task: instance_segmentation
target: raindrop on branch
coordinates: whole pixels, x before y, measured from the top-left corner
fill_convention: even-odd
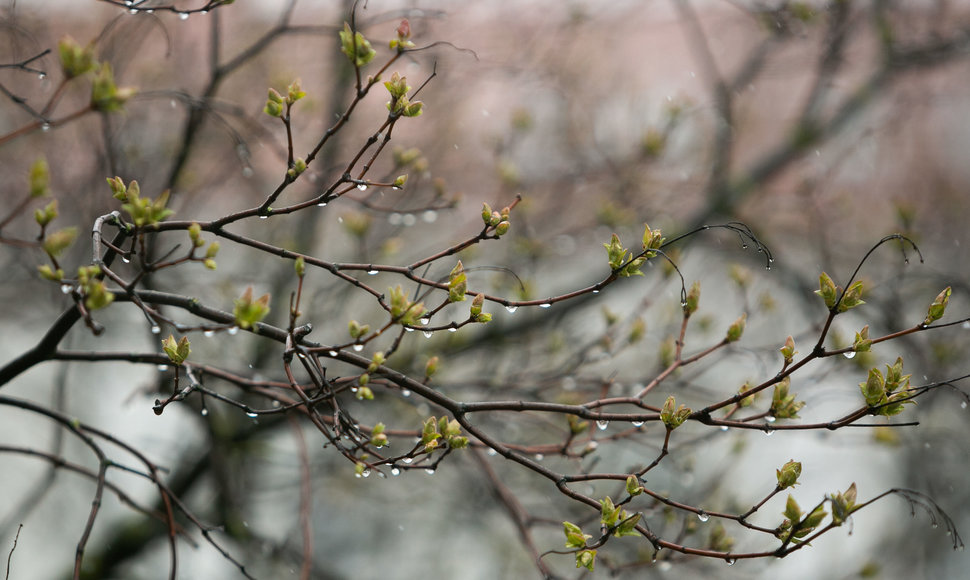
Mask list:
[[[605,420],[598,420],[596,423],[598,429],[602,431],[607,429],[609,425],[609,421]]]
[[[854,351],[850,351],[843,353],[843,355],[846,359],[852,359],[856,356],[856,352]]]
[[[355,352],[359,352],[363,350],[364,347],[363,344],[354,344],[353,347],[352,347]]]
[[[517,306],[509,305],[510,306],[506,306],[506,310],[509,314],[513,314],[517,311]]]
[[[702,511],[697,514],[698,519],[702,522],[706,522],[709,521],[710,517],[707,513]]]

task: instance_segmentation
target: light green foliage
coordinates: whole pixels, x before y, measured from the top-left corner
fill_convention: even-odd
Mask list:
[[[738,341],[742,336],[744,332],[746,324],[746,313],[744,313],[729,326],[725,336],[725,341],[729,343]]]
[[[609,265],[612,271],[621,277],[638,276],[644,275],[639,269],[646,260],[643,256],[633,259],[633,254],[623,247],[618,236],[614,233],[609,244],[604,244],[608,254]]]
[[[798,411],[805,406],[804,401],[796,401],[796,395],[793,393],[789,394],[790,380],[790,376],[786,376],[785,378],[775,385],[772,398],[771,410],[770,411],[771,415],[779,419],[791,419],[798,418]]]
[[[801,463],[793,460],[790,460],[783,465],[781,469],[776,470],[777,486],[779,490],[787,489],[796,485],[802,469]]]
[[[62,70],[66,78],[70,79],[84,74],[94,69],[96,65],[96,61],[94,57],[94,44],[92,43],[82,48],[71,36],[65,36],[58,44],[58,51]]]
[[[136,90],[131,87],[120,88],[116,86],[111,66],[107,63],[103,63],[96,71],[91,90],[91,106],[94,110],[102,112],[113,112],[121,110],[125,102],[135,94]]]
[[[927,315],[924,320],[923,325],[928,325],[940,319],[944,314],[952,291],[950,286],[941,291],[930,306]]]
[[[29,187],[29,194],[31,198],[45,197],[50,194],[49,183],[50,178],[49,171],[49,167],[47,161],[42,157],[36,160],[32,165],[30,170],[28,179]]]

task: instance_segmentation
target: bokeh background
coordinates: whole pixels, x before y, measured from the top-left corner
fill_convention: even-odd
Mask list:
[[[914,325],[943,286],[955,290],[946,322],[970,315],[968,204],[970,172],[970,10],[958,2],[666,2],[648,1],[370,2],[357,6],[357,24],[384,57],[398,21],[408,17],[419,50],[394,65],[415,86],[436,73],[420,94],[427,113],[396,126],[391,144],[401,150],[378,161],[371,175],[394,177],[404,156],[410,178],[405,192],[370,187],[317,210],[240,223],[239,232],[334,261],[406,264],[477,233],[483,201],[499,209],[521,194],[509,236],[462,254],[472,285],[515,299],[547,297],[597,282],[608,274],[602,245],[614,232],[634,247],[646,222],[672,237],[701,225],[743,221],[772,252],[773,261],[727,232],[704,232],[679,243],[672,254],[687,282],[702,281],[702,305],[687,350],[716,342],[732,319],[747,311],[750,325],[742,345],[671,381],[679,400],[711,402],[777,372],[777,349],[790,333],[807,353],[826,312],[812,292],[823,269],[842,283],[876,241],[896,231],[914,239],[923,255],[886,243],[860,271],[869,291],[865,308],[838,319],[831,345],[844,344],[866,323],[874,336]],[[0,133],[7,134],[32,121],[13,99],[42,105],[60,81],[55,43],[67,33],[112,64],[119,84],[139,88],[123,112],[38,130],[0,146],[5,206],[20,198],[29,166],[41,154],[49,161],[62,224],[88,231],[94,218],[115,208],[104,177],[137,179],[147,194],[171,188],[178,219],[208,219],[261,204],[285,170],[286,144],[281,125],[262,113],[267,85],[281,89],[299,77],[309,96],[294,109],[296,152],[308,151],[352,99],[353,72],[338,49],[337,32],[351,13],[351,2],[240,2],[206,12],[137,11],[110,3],[35,1],[4,3],[0,62],[13,63],[52,47],[55,52],[33,64],[47,75],[1,69]],[[123,363],[46,363],[3,386],[2,393],[44,403],[117,434],[169,468],[188,504],[221,529],[220,537],[257,577],[296,577],[300,562],[298,454],[287,421],[246,417],[237,410],[190,402],[154,416],[151,403],[171,382],[171,372]],[[452,457],[431,476],[418,469],[393,478],[354,479],[352,467],[306,429],[313,476],[314,578],[393,577],[525,578],[538,576],[515,527],[473,457]],[[607,387],[624,394],[655,375],[679,321],[680,278],[659,264],[646,274],[560,308],[501,311],[488,329],[409,337],[394,364],[417,373],[431,354],[445,360],[441,390],[465,398],[569,400]],[[968,414],[964,395],[940,388],[904,415],[922,422],[918,428],[774,434],[692,431],[649,483],[703,508],[743,510],[771,490],[775,469],[793,457],[804,463],[803,482],[794,493],[804,507],[856,481],[863,499],[900,485],[927,493],[966,531]],[[968,578],[968,559],[926,516],[895,498],[855,515],[853,523],[782,561],[711,562],[668,559],[624,573],[629,577],[666,577],[686,571],[726,578]],[[90,506],[93,483],[17,454],[0,454],[0,544],[6,552],[22,524],[9,578],[60,578],[71,571],[75,545]],[[806,405],[804,421],[827,420],[860,404],[857,387],[867,368],[903,357],[916,385],[967,375],[970,332],[959,325],[890,342],[849,360],[826,360],[792,384]],[[68,301],[56,286],[37,279],[39,250],[3,245],[1,365],[36,343]],[[292,267],[224,242],[217,273],[154,276],[152,285],[228,308],[247,284],[273,294],[276,323],[284,324]],[[167,565],[164,535],[115,500],[105,504],[88,557],[92,578],[158,578]],[[283,200],[305,200],[332,181],[387,113],[377,89]],[[348,318],[379,325],[373,302],[317,270],[304,308],[315,323],[314,340],[344,342]],[[561,522],[571,513],[555,489],[533,475],[486,458],[533,517],[539,550],[562,548]],[[254,376],[278,376],[279,350],[243,336],[193,337],[193,355]],[[95,339],[80,325],[65,339],[72,350],[158,351],[157,340],[137,311],[114,306],[103,314],[106,335]],[[84,450],[48,423],[15,409],[0,408],[1,443],[50,450],[84,463]],[[238,572],[208,546],[182,544],[180,578],[234,577]],[[526,418],[494,418],[509,442],[553,444],[562,426]],[[605,470],[653,459],[658,441],[605,446],[600,459]],[[404,399],[381,410],[412,424],[435,410]],[[71,86],[51,114],[55,120],[85,105],[87,87]],[[137,501],[154,502],[150,485],[117,477]],[[621,337],[639,318],[647,324],[643,341],[630,345]],[[30,238],[29,218],[5,226],[4,237]],[[570,556],[547,557],[565,577],[577,577]],[[82,238],[64,263],[83,264],[91,250]],[[776,526],[782,502],[759,523]],[[739,549],[761,545],[738,533]],[[632,549],[617,560],[653,557]],[[381,273],[375,284],[399,282]]]

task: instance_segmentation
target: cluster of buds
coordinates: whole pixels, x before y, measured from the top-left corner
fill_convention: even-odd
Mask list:
[[[399,284],[397,286],[388,290],[390,298],[390,312],[394,322],[409,326],[416,326],[426,311],[424,304],[419,302],[410,301],[407,294]]]
[[[885,377],[877,367],[869,370],[867,380],[859,385],[860,389],[871,412],[876,415],[890,416],[898,414],[903,410],[905,404],[912,402],[911,395],[908,391],[911,375],[902,375],[903,359],[899,356],[893,365],[888,365]]]
[[[586,549],[586,542],[593,536],[583,533],[581,528],[575,524],[565,521],[563,523],[566,540],[566,547],[573,550],[578,550],[575,555],[577,568],[584,567],[593,572],[596,553],[596,549]]]
[[[501,212],[497,211],[493,211],[489,204],[483,202],[483,206],[481,215],[486,228],[492,228],[496,236],[501,236],[508,232],[510,225],[509,221],[511,208],[507,206],[503,208]]]
[[[208,269],[215,270],[217,266],[215,259],[214,259],[220,249],[220,245],[218,241],[213,241],[206,249],[204,256],[202,259],[204,266]],[[200,248],[205,245],[205,241],[201,237],[201,226],[197,223],[192,223],[188,229],[189,234],[193,249]]]
[[[140,188],[138,182],[133,180],[126,187],[121,177],[106,178],[114,197],[123,202],[122,209],[127,212],[137,227],[153,225],[163,220],[175,212],[166,207],[170,194],[169,190],[163,191],[156,200],[140,197]]]
[[[179,341],[175,340],[173,335],[171,335],[162,341],[162,346],[163,350],[173,364],[180,365],[186,360],[191,352],[190,343],[187,336],[183,336]]]
[[[660,415],[661,420],[668,430],[674,430],[683,424],[689,417],[692,410],[684,405],[676,406],[675,396],[669,396],[662,408]]]
[[[376,51],[372,47],[369,41],[358,31],[353,31],[348,23],[345,22],[344,27],[339,33],[341,45],[341,50],[355,67],[361,67],[371,62],[376,55]]]
[[[106,307],[112,303],[114,299],[114,295],[107,289],[103,281],[99,277],[102,273],[100,267],[96,265],[78,268],[78,283],[81,293],[84,297],[84,304],[88,311],[98,310]]]
[[[863,293],[863,281],[858,281],[851,285],[844,293],[840,301],[839,296],[842,292],[842,288],[836,285],[832,279],[824,272],[820,275],[819,282],[819,289],[814,293],[822,297],[826,305],[830,310],[834,308],[836,312],[841,313],[860,305],[865,304],[861,297]]]
[[[796,401],[796,395],[793,393],[789,393],[790,384],[791,380],[790,376],[787,376],[775,385],[772,400],[770,412],[771,416],[780,419],[791,419],[798,418],[798,413],[805,405],[805,401]]]
[[[442,440],[452,449],[461,449],[467,447],[468,443],[467,437],[462,436],[460,425],[457,420],[450,420],[444,416],[439,419],[432,416],[425,421],[422,428],[422,435],[420,443],[424,446],[424,451],[429,454],[441,445]]]
[[[387,103],[387,107],[391,114],[407,117],[416,117],[421,115],[423,111],[423,102],[420,101],[410,102],[408,95],[412,87],[407,84],[406,78],[394,71],[390,80],[383,83],[390,94],[391,100]]]

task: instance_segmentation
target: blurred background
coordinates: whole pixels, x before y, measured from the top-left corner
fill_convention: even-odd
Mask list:
[[[704,225],[744,222],[771,254],[727,231],[704,231],[674,245],[671,254],[686,284],[702,281],[701,307],[688,332],[686,353],[714,344],[743,311],[749,320],[742,343],[670,378],[654,404],[673,393],[687,404],[717,401],[777,373],[779,348],[790,334],[803,355],[809,353],[827,313],[813,291],[823,270],[841,284],[882,237],[899,232],[915,241],[922,255],[893,241],[878,248],[861,269],[868,304],[837,319],[827,347],[847,346],[865,323],[874,337],[917,325],[941,288],[954,288],[946,322],[970,316],[968,201],[970,134],[970,9],[959,2],[532,1],[528,2],[370,1],[357,6],[356,25],[379,51],[369,75],[391,56],[386,44],[406,16],[418,48],[391,66],[421,91],[425,114],[398,123],[387,151],[368,174],[376,181],[409,173],[405,191],[371,187],[309,211],[233,224],[233,231],[330,261],[406,265],[479,233],[482,202],[501,209],[521,194],[508,235],[461,253],[472,287],[517,300],[552,296],[594,284],[610,274],[602,245],[614,234],[636,248],[646,222],[671,238]],[[60,83],[56,43],[68,34],[112,65],[118,84],[139,89],[121,112],[56,123],[87,104],[88,86],[69,84],[49,116],[55,122],[0,145],[5,206],[19,199],[33,160],[47,157],[62,226],[77,225],[83,234],[62,262],[73,268],[91,259],[86,233],[96,217],[117,208],[104,177],[135,178],[152,198],[170,187],[175,219],[210,219],[261,204],[287,168],[283,125],[262,112],[268,86],[282,90],[298,77],[308,96],[293,108],[296,154],[308,152],[353,100],[354,75],[336,37],[354,7],[351,2],[240,2],[202,12],[203,3],[66,2],[10,0],[1,7],[0,63],[13,63],[53,48],[32,65],[46,74],[1,68],[0,134],[6,135],[34,121],[20,101],[40,109]],[[353,467],[306,425],[298,428],[310,450],[313,492],[314,578],[387,577],[530,578],[539,575],[514,520],[523,514],[539,552],[562,548],[561,522],[581,513],[543,479],[480,451],[453,455],[431,474],[415,468],[395,477],[354,478]],[[151,403],[172,386],[172,370],[126,363],[48,362],[2,386],[2,394],[36,401],[115,434],[170,470],[170,483],[255,577],[296,578],[301,564],[298,436],[280,414],[254,419],[231,407],[189,400],[154,416]],[[657,261],[639,277],[549,309],[487,307],[496,320],[481,328],[406,337],[390,365],[420,377],[429,356],[442,357],[441,391],[461,400],[531,399],[573,403],[636,392],[662,369],[680,325],[681,277]],[[925,492],[964,530],[970,529],[966,480],[969,429],[965,381],[932,392],[902,416],[920,427],[779,433],[727,432],[690,424],[648,486],[709,510],[744,511],[774,488],[774,470],[792,458],[805,466],[795,496],[804,508],[856,481],[861,500],[898,486]],[[969,578],[967,557],[927,515],[895,497],[854,515],[853,522],[783,560],[725,563],[655,555],[647,542],[613,542],[601,551],[596,576],[653,577],[706,573],[721,578]],[[21,453],[0,453],[0,549],[7,553],[22,522],[9,578],[68,578],[95,484]],[[822,360],[793,380],[805,422],[832,420],[860,405],[858,386],[868,369],[903,356],[917,386],[968,374],[969,324],[892,340],[850,359]],[[270,323],[285,326],[293,265],[223,241],[215,273],[185,267],[148,278],[145,284],[227,310],[248,284],[275,297]],[[1,365],[35,344],[70,301],[35,273],[42,252],[8,243],[0,247]],[[168,566],[165,531],[113,498],[105,503],[85,560],[91,578],[159,578]],[[310,199],[329,187],[386,117],[386,92],[378,85],[278,205]],[[376,326],[386,321],[370,297],[320,270],[309,270],[303,310],[321,344],[345,343],[349,318]],[[280,380],[279,346],[241,335],[192,336],[193,357],[250,377]],[[157,339],[138,310],[117,303],[98,317],[108,330],[96,339],[79,323],[61,346],[74,350],[158,352]],[[0,406],[0,444],[43,450],[92,466],[87,450],[41,417]],[[557,470],[580,466],[551,452],[565,429],[559,417],[493,415],[480,421]],[[581,467],[615,472],[653,460],[664,437],[656,428],[635,439],[614,424],[586,435],[600,447]],[[413,430],[436,409],[398,393],[379,394],[379,405],[349,404],[361,422]],[[239,578],[239,572],[194,532],[198,545],[181,542],[179,578]],[[688,545],[705,544],[709,523],[657,509],[646,515],[656,529],[679,529]],[[151,506],[158,499],[144,479],[114,474],[132,500]],[[727,526],[738,551],[771,550],[778,544]],[[35,236],[29,214],[1,229],[4,240]],[[758,525],[777,526],[785,499],[778,496],[759,513]],[[543,560],[564,577],[579,577],[570,556],[550,555]],[[383,273],[362,279],[380,290],[403,281]],[[254,396],[213,380],[211,386],[241,400]],[[185,242],[174,233],[160,236],[159,248]],[[441,263],[427,275],[444,278],[453,264]],[[334,362],[329,377],[354,373]],[[518,508],[502,499],[499,488],[513,492]]]

